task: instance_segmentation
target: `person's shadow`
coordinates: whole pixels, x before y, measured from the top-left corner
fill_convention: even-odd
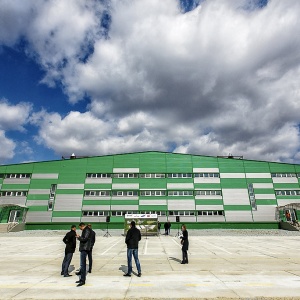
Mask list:
[[[126,274],[128,269],[127,266],[123,265],[121,265],[119,269],[120,270],[124,272],[124,274]]]
[[[169,260],[171,260],[181,263],[181,260],[177,258],[171,257],[169,257]]]

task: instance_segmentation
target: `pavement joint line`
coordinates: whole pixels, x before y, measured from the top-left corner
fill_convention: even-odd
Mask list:
[[[116,245],[121,242],[121,238],[119,241],[114,244],[102,253],[100,254],[103,255]]]
[[[148,238],[145,243],[144,250],[144,255],[148,254],[147,253],[148,243]]]
[[[211,246],[219,249],[229,254],[233,255],[234,254],[230,252],[221,247],[215,245],[208,242],[203,241],[201,242]]]

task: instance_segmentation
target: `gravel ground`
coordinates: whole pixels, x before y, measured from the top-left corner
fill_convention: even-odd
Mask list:
[[[300,231],[291,231],[272,229],[204,229],[202,230],[188,230],[190,236],[300,236]],[[34,236],[41,237],[46,235],[50,236],[63,235],[68,231],[66,230],[25,230],[25,231],[5,233],[0,233],[0,237],[11,237],[15,236],[20,237],[26,237],[26,236],[30,237]],[[110,236],[122,236],[124,232],[122,229],[113,229],[109,230]],[[95,232],[98,237],[104,236],[107,230],[102,230],[96,229]],[[173,229],[175,230],[171,230],[171,236],[176,234],[177,230]]]

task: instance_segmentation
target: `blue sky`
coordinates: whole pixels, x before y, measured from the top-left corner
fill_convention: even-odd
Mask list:
[[[74,153],[79,156],[154,150],[209,155],[242,155],[248,159],[253,159],[299,163],[299,105],[300,39],[298,35],[300,4],[298,0],[226,0],[222,1],[184,0],[105,1],[53,0],[46,1],[22,0],[0,0],[0,164],[4,164],[57,159]]]

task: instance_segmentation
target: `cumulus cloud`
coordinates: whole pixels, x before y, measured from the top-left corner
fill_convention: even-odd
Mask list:
[[[31,1],[18,8],[6,1],[6,13],[15,16],[21,15],[28,27],[14,26],[7,20],[1,21],[11,34],[0,35],[0,41],[9,46],[22,35],[26,37],[28,55],[36,58],[46,72],[43,82],[50,85],[59,82],[73,104],[88,96],[90,100],[85,113],[72,111],[66,117],[58,113],[41,112],[31,117],[32,123],[39,127],[38,141],[60,154],[69,154],[73,152],[83,155],[107,154],[127,151],[158,150],[211,155],[224,155],[231,153],[251,159],[259,159],[289,161],[299,161],[299,99],[300,91],[298,80],[300,73],[300,36],[296,34],[300,25],[300,2],[290,0],[256,1],[252,0],[196,1],[185,14],[176,0],[95,1],[54,0],[41,2]],[[101,17],[107,10],[112,19],[107,38],[101,26]]]

